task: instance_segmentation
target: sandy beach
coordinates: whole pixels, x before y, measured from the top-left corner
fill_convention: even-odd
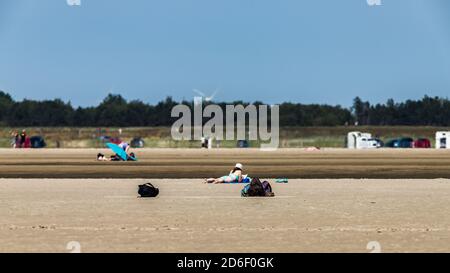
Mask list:
[[[450,150],[420,149],[386,149],[364,150],[334,149],[324,149],[317,151],[308,151],[304,149],[280,149],[270,152],[253,149],[214,149],[210,150],[192,149],[135,149],[139,162],[97,162],[95,159],[98,152],[110,156],[112,151],[105,149],[0,149],[0,178],[159,178],[194,178],[217,177],[227,174],[232,167],[238,162],[244,164],[246,172],[253,177],[277,177],[318,179],[339,178],[371,178],[375,179],[410,178],[450,178]]]
[[[272,184],[277,197],[271,198],[240,198],[241,185],[204,185],[201,179],[0,179],[0,252],[70,252],[66,249],[68,242],[75,241],[80,244],[81,252],[371,252],[367,248],[368,242],[376,241],[383,252],[450,252],[450,217],[447,209],[450,205],[450,180],[440,179],[395,180],[347,179],[291,179],[288,184]],[[137,185],[145,181],[150,181],[160,188],[162,194],[152,199],[137,198]]]

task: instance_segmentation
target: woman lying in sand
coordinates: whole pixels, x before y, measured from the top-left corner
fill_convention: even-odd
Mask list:
[[[116,154],[109,157],[109,158],[104,155],[105,154],[98,153],[97,157],[97,161],[124,161]],[[135,157],[134,153],[130,153],[130,155],[128,157],[127,161],[132,161],[131,157]]]
[[[220,177],[221,178],[212,178],[206,179],[205,183],[215,183],[213,184],[225,183],[238,182],[238,183],[242,182],[242,181],[245,176],[245,175],[242,174],[243,169],[243,165],[239,163],[237,163],[234,168],[234,169],[230,171],[229,175]]]

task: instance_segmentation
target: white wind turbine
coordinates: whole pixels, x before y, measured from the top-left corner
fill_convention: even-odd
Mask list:
[[[217,89],[213,92],[211,96],[209,96],[205,95],[205,93],[197,89],[193,89],[193,91],[202,97],[205,102],[211,102],[214,98],[218,92],[218,89]]]

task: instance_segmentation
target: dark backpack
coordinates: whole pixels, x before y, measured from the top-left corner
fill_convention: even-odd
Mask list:
[[[267,181],[263,181],[262,183],[264,191],[265,191],[265,196],[270,197],[274,197],[275,195],[272,190],[272,188],[269,182]]]
[[[159,193],[159,189],[155,187],[150,183],[146,183],[146,184],[139,185],[138,194],[142,197],[156,197]]]
[[[265,181],[261,182],[258,178],[253,178],[250,184],[246,185],[242,191],[241,192],[241,196],[246,197],[270,197],[274,196],[274,193],[272,192],[272,188],[269,182]]]

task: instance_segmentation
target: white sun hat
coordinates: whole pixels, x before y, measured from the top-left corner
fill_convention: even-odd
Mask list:
[[[235,166],[235,168],[238,168],[242,170],[243,169],[243,165],[241,163],[237,163]]]

